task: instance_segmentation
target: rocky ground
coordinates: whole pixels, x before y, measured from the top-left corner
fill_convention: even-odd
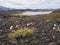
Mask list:
[[[23,18],[15,17],[10,17],[8,18],[0,17],[0,45],[5,45],[5,44],[2,43],[5,42],[8,40],[9,43],[9,45],[60,45],[60,33],[57,29],[57,25],[56,27],[57,24],[60,29],[60,18],[56,18],[46,19],[43,18],[39,19],[35,19],[27,17],[21,17]],[[9,39],[9,41],[5,36],[7,33],[8,35],[8,33],[10,29],[9,29],[11,25],[16,26],[14,25],[20,24],[24,26],[26,26],[27,22],[28,24],[30,22],[34,22],[35,24],[36,31],[33,35],[24,37],[19,37],[15,39]],[[55,27],[56,25],[55,29],[53,29],[54,25],[55,24],[56,24]],[[7,43],[6,45],[7,45],[8,45]],[[17,40],[16,41],[16,39],[17,39]]]

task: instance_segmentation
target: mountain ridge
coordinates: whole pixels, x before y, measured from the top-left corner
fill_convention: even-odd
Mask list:
[[[48,11],[60,10],[58,9],[15,9],[9,8],[2,6],[0,6],[0,11],[11,11],[9,10],[13,11],[17,11],[15,10],[20,11],[41,11],[39,10]]]

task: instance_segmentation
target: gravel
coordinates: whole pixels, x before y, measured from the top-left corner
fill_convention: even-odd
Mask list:
[[[2,30],[2,31],[0,31],[1,33],[0,33],[0,37],[2,37],[2,39],[0,40],[0,45],[2,45],[3,42],[2,42],[2,40],[5,42],[5,40],[7,40],[8,43],[9,43],[9,45],[60,45],[60,32],[57,31],[52,29],[54,24],[58,24],[60,26],[60,18],[55,18],[55,19],[53,18],[51,19],[51,22],[48,23],[44,21],[48,19],[31,19],[29,18],[29,20],[27,20],[28,17],[25,18],[22,18],[21,19],[16,17],[10,17],[10,18],[2,18],[0,17],[0,30]],[[34,22],[36,26],[35,28],[36,28],[36,32],[32,35],[31,36],[26,36],[26,37],[18,37],[13,39],[8,39],[7,37],[6,39],[2,36],[8,34],[9,28],[11,25],[16,26],[16,24],[22,24],[23,25],[26,26],[26,25],[28,22]],[[4,38],[5,40],[3,40]],[[8,45],[8,44],[7,45]]]

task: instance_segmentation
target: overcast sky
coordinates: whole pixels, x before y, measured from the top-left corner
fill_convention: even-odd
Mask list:
[[[60,0],[0,0],[0,6],[2,6],[12,8],[18,8],[22,9],[20,8],[24,9],[28,8],[35,9],[45,9],[49,8],[47,9],[54,8],[52,9],[60,8]]]

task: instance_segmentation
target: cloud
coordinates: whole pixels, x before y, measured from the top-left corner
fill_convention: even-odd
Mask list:
[[[33,8],[33,9],[37,8],[41,9],[40,8],[42,9],[47,8],[60,8],[60,0],[0,0],[0,6],[2,6],[12,8]]]

